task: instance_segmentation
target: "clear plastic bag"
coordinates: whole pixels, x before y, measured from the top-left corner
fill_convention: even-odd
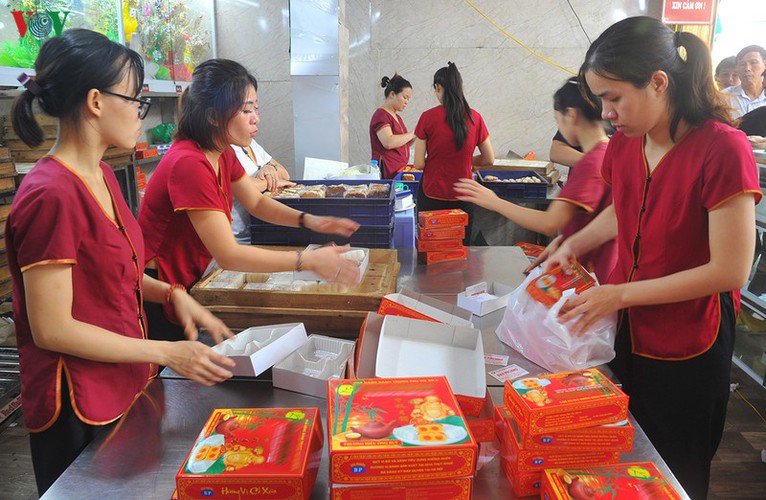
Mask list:
[[[526,290],[528,284],[540,275],[541,271],[539,267],[532,271],[525,281],[510,295],[502,321],[495,332],[501,341],[507,344],[531,361],[553,372],[585,369],[609,362],[614,358],[615,354],[613,346],[616,334],[616,312],[599,320],[586,332],[580,335],[572,335],[569,330],[576,322],[577,318],[562,324],[558,318],[559,311],[570,297],[574,295],[574,290],[566,290],[558,301],[549,309],[539,302],[531,298]]]

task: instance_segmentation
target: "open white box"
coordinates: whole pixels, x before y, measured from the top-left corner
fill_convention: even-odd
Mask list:
[[[471,317],[471,312],[459,307],[419,293],[406,288],[397,293],[385,295],[378,310],[378,314],[404,316],[419,319],[427,319],[451,325],[472,326]]]
[[[505,307],[514,288],[500,283],[494,282],[487,285],[487,282],[482,282],[466,288],[464,292],[457,294],[457,305],[469,311],[478,316],[482,316]]]
[[[354,352],[355,341],[345,340],[312,334],[308,336],[307,342],[272,368],[273,386],[322,398],[327,398],[327,380],[343,378],[348,363]]]
[[[237,376],[247,376],[254,377],[259,375],[286,357],[291,353],[306,343],[307,339],[306,331],[303,323],[282,324],[248,328],[212,348],[216,353],[224,355],[235,361],[236,365],[231,371]]]
[[[385,378],[432,376],[442,375],[446,376],[454,393],[474,398],[484,398],[486,393],[486,381],[483,344],[480,330],[474,328],[457,325],[450,325],[390,315],[384,318],[377,351],[375,376]]]
[[[294,271],[294,280],[307,281],[327,281],[312,271]],[[363,248],[351,247],[348,251],[360,251],[364,252],[364,257],[359,266],[360,272],[359,283],[363,278],[369,263],[369,249]],[[307,246],[305,250],[308,251],[314,250],[322,246],[317,244],[312,244]]]

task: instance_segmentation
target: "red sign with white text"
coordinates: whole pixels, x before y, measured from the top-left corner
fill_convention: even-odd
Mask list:
[[[714,6],[717,0],[663,0],[663,10],[662,21],[666,24],[712,24]]]

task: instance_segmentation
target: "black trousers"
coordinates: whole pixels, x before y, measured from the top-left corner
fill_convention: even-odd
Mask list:
[[[418,184],[418,195],[416,207],[416,212],[426,211],[450,209],[456,208],[465,211],[468,215],[468,224],[465,229],[465,236],[463,242],[464,246],[470,246],[473,223],[473,212],[474,204],[457,200],[451,201],[442,200],[430,198],[423,192],[423,184],[422,179]],[[417,213],[416,215],[416,223],[417,221]]]
[[[109,431],[115,426],[116,422],[101,426],[90,425],[83,422],[77,417],[72,408],[66,377],[62,377],[62,404],[61,411],[56,421],[47,429],[41,432],[30,433],[30,446],[34,472],[39,496],[43,495],[58,478],[74,461],[77,457],[93,439],[101,433]]]
[[[623,384],[623,389],[630,397],[630,410],[653,444],[691,498],[695,500],[706,499],[708,490],[711,463],[722,437],[730,389],[730,375],[735,329],[734,309],[731,294],[720,294],[722,316],[717,339],[709,350],[691,359],[676,361],[656,360],[632,354],[628,316],[624,315],[615,343],[616,356],[610,367]]]
[[[172,341],[185,340],[186,338],[182,327],[170,321],[165,315],[161,304],[145,301],[143,303],[148,325],[148,337],[153,340]],[[155,269],[145,269],[145,274],[153,278],[158,279],[158,271]]]

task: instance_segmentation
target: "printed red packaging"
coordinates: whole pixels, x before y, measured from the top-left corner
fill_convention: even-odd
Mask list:
[[[463,240],[465,236],[465,226],[443,227],[422,227],[418,226],[418,231],[417,238],[419,241],[444,240]]]
[[[634,434],[634,428],[628,419],[615,423],[567,431],[551,432],[534,435],[521,433],[518,423],[509,410],[504,406],[497,406],[495,410],[495,421],[497,438],[502,442],[515,439],[520,449],[544,451],[574,449],[583,450],[628,452],[632,450]]]
[[[597,369],[592,369],[533,376],[506,381],[504,391],[504,403],[519,424],[519,429],[522,434],[537,435],[550,432],[564,431],[618,422],[627,419],[628,397]]]
[[[464,248],[464,246],[461,239],[447,239],[441,240],[429,239],[423,240],[417,239],[417,251],[420,252],[459,250]]]
[[[158,150],[155,148],[150,148],[152,149],[138,150],[135,153],[136,160],[137,159],[143,159],[158,156]]]
[[[487,389],[485,397],[482,401],[482,404],[478,404],[479,398],[474,398],[462,397],[456,394],[456,398],[463,413],[467,418],[467,423],[476,442],[490,442],[495,440],[494,415],[494,403],[491,395]]]
[[[330,462],[330,482],[334,485],[396,483],[417,480],[442,480],[474,476],[477,447],[445,376],[408,378],[339,380],[328,380],[328,416],[327,421]]]
[[[618,464],[602,467],[583,467],[560,469],[547,469],[542,476],[543,498],[553,500],[588,499],[599,500],[634,500],[653,499],[674,500],[682,498],[652,462]]]
[[[459,209],[447,209],[445,210],[423,211],[418,213],[418,225],[424,228],[455,226],[466,226],[468,223],[468,217],[467,213]]]
[[[567,274],[558,266],[542,274],[527,285],[527,291],[531,297],[549,308],[552,306],[561,298],[563,291],[570,289],[574,289],[577,294],[596,285],[596,281],[578,262],[572,262],[572,270],[571,274]]]
[[[539,257],[546,247],[539,245],[526,242],[519,242],[514,245],[520,247],[526,256],[529,257],[535,258]]]
[[[515,496],[520,497],[536,495],[540,495],[542,486],[542,472],[538,471],[532,472],[526,472],[520,473],[512,468],[509,460],[501,456],[501,468],[506,478],[511,485]]]
[[[231,497],[242,497],[276,499],[308,499],[312,492],[320,462],[323,444],[322,427],[318,408],[255,408],[251,409],[215,409],[208,420],[176,476],[177,495],[180,500]]]
[[[471,499],[472,477],[444,480],[427,480],[410,482],[367,485],[331,485],[330,496],[331,500],[399,500],[406,499],[429,500],[467,500]]]
[[[467,247],[463,247],[460,249],[445,251],[421,252],[418,253],[418,260],[428,265],[429,264],[467,259],[468,251]]]

